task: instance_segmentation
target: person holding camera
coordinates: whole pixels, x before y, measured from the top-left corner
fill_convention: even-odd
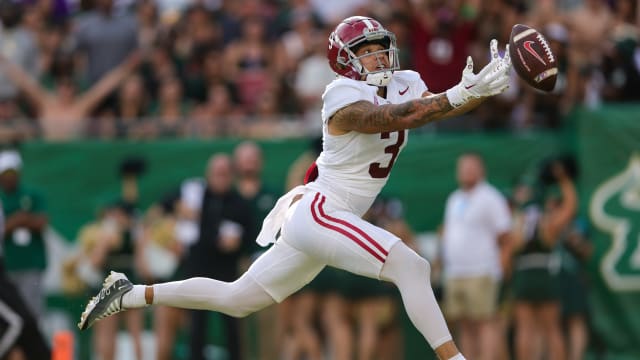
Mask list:
[[[516,358],[522,360],[534,359],[538,356],[539,349],[546,349],[549,360],[566,359],[566,353],[560,320],[561,312],[558,276],[560,263],[553,253],[562,234],[572,222],[576,213],[578,201],[570,167],[565,161],[556,160],[548,164],[543,172],[542,180],[548,183],[545,188],[542,205],[529,205],[515,212],[514,231],[515,252],[513,262],[512,291],[515,305],[516,349]],[[542,340],[541,344],[536,340]]]

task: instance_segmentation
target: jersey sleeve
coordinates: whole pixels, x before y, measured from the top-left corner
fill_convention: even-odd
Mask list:
[[[371,102],[372,97],[356,82],[354,80],[346,79],[338,79],[331,83],[326,89],[322,97],[323,101],[322,114],[322,119],[324,123],[339,110],[348,105],[363,100]]]

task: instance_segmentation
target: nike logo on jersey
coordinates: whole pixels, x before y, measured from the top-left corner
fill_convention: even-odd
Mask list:
[[[475,84],[471,84],[473,85],[464,86],[464,88],[468,90],[469,89],[473,88],[473,87],[477,85]]]
[[[399,95],[401,95],[401,96],[405,94],[408,91],[409,87],[408,85],[404,90],[399,90]]]
[[[525,49],[526,50],[542,63],[543,65],[547,65],[546,64],[541,56],[533,49],[532,44],[535,42],[533,41],[525,41],[523,45]]]

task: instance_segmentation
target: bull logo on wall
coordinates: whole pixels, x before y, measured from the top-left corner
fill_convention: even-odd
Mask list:
[[[640,290],[640,154],[634,154],[623,171],[614,175],[598,185],[590,201],[589,212],[591,220],[596,228],[604,234],[609,236],[610,245],[603,255],[600,264],[600,271],[603,278],[611,289],[619,291],[635,291]]]

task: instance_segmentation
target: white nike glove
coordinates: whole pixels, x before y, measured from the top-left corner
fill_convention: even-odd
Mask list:
[[[509,75],[511,67],[511,61],[509,55],[509,45],[507,45],[504,57],[499,56],[497,45],[497,40],[494,39],[490,42],[491,60],[478,74],[473,74],[473,61],[470,55],[467,59],[467,64],[462,74],[462,78],[460,83],[445,92],[450,103],[454,108],[462,105],[474,98],[479,98],[493,96],[503,92],[509,87]]]

